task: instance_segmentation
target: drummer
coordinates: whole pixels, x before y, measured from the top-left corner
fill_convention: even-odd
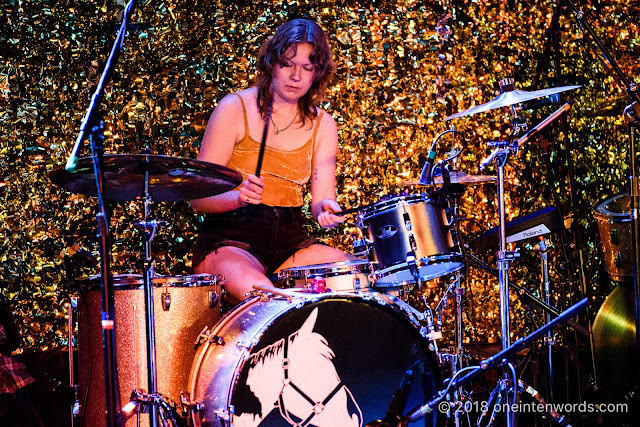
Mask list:
[[[196,212],[206,213],[193,252],[194,272],[224,275],[226,282],[226,289],[232,303],[242,300],[255,284],[272,285],[268,276],[281,269],[305,265],[349,260],[355,257],[324,244],[308,235],[303,226],[305,219],[302,208],[304,187],[310,180],[312,216],[320,226],[329,229],[344,221],[344,216],[334,215],[342,209],[335,200],[336,188],[335,178],[338,141],[337,125],[332,116],[318,107],[325,94],[327,84],[336,71],[327,37],[318,24],[307,19],[294,19],[282,25],[260,48],[255,86],[224,96],[212,113],[205,132],[198,159],[228,167],[242,173],[244,180],[241,185],[233,190],[214,196],[190,201]],[[258,177],[256,173],[262,137],[267,126],[266,148]],[[271,103],[272,111],[267,123],[268,111]]]

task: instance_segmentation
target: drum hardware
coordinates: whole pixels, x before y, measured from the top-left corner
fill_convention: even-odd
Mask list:
[[[486,145],[495,147],[493,152],[480,162],[480,170],[484,170],[489,164],[495,160],[497,173],[499,232],[499,247],[497,253],[497,261],[500,303],[501,337],[503,350],[510,346],[509,282],[508,277],[509,264],[518,254],[506,249],[506,235],[504,169],[510,154],[516,154],[520,146],[524,145],[531,138],[570,109],[573,100],[562,106],[533,128],[520,137],[518,133],[524,129],[521,122],[514,119],[514,128],[511,137],[508,141],[492,141]],[[471,109],[448,118],[450,119],[505,106],[511,105],[514,118],[517,118],[514,104],[552,94],[540,91],[524,94],[516,92],[513,79],[503,79],[500,83],[502,93],[492,102]],[[513,423],[513,412],[507,405],[505,414],[507,427],[511,427]],[[554,93],[577,88],[577,87],[567,87]],[[515,388],[511,387],[509,392],[518,393]],[[537,94],[533,98],[523,99],[534,94]],[[519,102],[512,102],[517,98]]]
[[[589,304],[589,300],[585,298],[580,301],[561,313],[549,323],[544,325],[529,335],[518,340],[505,349],[494,355],[480,362],[479,366],[464,368],[456,373],[448,382],[446,388],[437,393],[435,398],[417,407],[401,418],[398,423],[378,423],[370,425],[389,427],[397,425],[399,427],[407,426],[410,422],[414,422],[419,420],[429,414],[436,412],[438,404],[445,399],[449,390],[459,387],[469,382],[486,371],[497,367],[506,364],[510,358],[514,357],[517,352],[526,348],[539,338],[543,336],[550,330],[559,324],[563,323],[572,318],[582,311],[586,309]]]
[[[69,384],[73,392],[73,403],[71,406],[71,427],[73,427],[75,419],[80,414],[80,402],[78,394],[78,386],[75,381],[74,374],[74,365],[73,342],[74,319],[73,312],[77,313],[78,305],[78,296],[71,296],[69,301],[68,320],[68,344],[69,352],[68,356],[69,370]]]
[[[544,300],[547,305],[550,305],[551,299],[550,301],[551,296],[549,279],[548,256],[548,247],[544,237],[540,237],[538,244],[541,260],[541,275],[542,279],[541,288],[541,295],[544,295]],[[550,402],[554,403],[554,396],[553,392],[554,388],[553,350],[554,340],[551,331],[548,331],[546,336],[544,338],[544,342],[547,346],[547,355],[549,387],[549,398]],[[545,322],[549,323],[551,319],[549,312],[545,312]]]
[[[221,301],[222,297],[217,294],[217,293],[213,291],[209,291],[209,299],[208,297],[209,303],[209,307],[211,308],[215,308]]]
[[[158,393],[150,394],[146,393],[142,390],[133,390],[129,402],[123,407],[122,412],[124,417],[123,422],[126,422],[130,418],[139,413],[146,413],[150,412],[150,408],[156,407],[163,426],[167,426],[167,422],[174,427],[178,427],[177,418],[182,416],[176,405],[167,397]]]
[[[195,160],[149,154],[101,156],[99,161],[94,158],[70,159],[73,168],[58,167],[51,171],[50,178],[54,183],[63,187],[69,191],[98,196],[99,202],[104,198],[114,200],[136,200],[142,198],[144,214],[143,220],[136,222],[135,226],[142,229],[145,249],[144,274],[147,350],[147,377],[149,382],[148,393],[153,397],[157,391],[157,371],[155,351],[155,324],[153,302],[153,289],[154,265],[151,253],[151,243],[156,234],[158,228],[164,225],[165,221],[149,220],[151,199],[158,201],[174,201],[205,197],[227,191],[238,185],[242,179],[240,174],[225,167]],[[106,381],[107,397],[107,411],[116,423],[117,414],[121,413],[115,391],[120,389],[117,385],[115,336],[109,336],[110,343],[104,347],[111,355],[105,370],[110,381]],[[105,293],[104,301],[110,301],[108,312],[113,313],[113,283],[109,284],[111,275],[108,263],[111,254],[102,254],[101,277],[105,278]],[[100,202],[100,234],[104,240],[100,248],[109,252],[111,248],[105,209]],[[150,421],[152,426],[156,426],[158,413],[155,403],[163,399],[152,397],[150,401]],[[102,326],[113,333],[114,314],[103,314],[106,320]],[[94,175],[101,177],[99,189],[93,188]],[[167,311],[170,306],[170,300],[164,299],[162,306]],[[102,166],[100,173],[92,172],[98,165]]]
[[[194,343],[194,350],[196,350],[201,344],[205,342],[209,342],[213,344],[221,345],[225,345],[224,338],[214,335],[209,328],[209,326],[205,326],[196,339]]]
[[[171,301],[171,294],[166,291],[161,294],[162,308],[164,311],[168,311],[170,309]]]

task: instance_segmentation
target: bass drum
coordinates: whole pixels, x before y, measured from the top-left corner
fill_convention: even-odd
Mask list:
[[[364,294],[344,293],[302,295],[288,298],[262,295],[247,300],[225,316],[202,340],[192,365],[189,386],[193,423],[201,426],[268,427],[279,426],[360,427],[374,420],[384,418],[392,400],[395,412],[403,414],[433,398],[442,381],[435,356],[420,333],[414,309],[393,297],[372,292]],[[410,425],[434,425],[436,420],[433,416]],[[406,399],[393,398],[404,384],[408,393]]]

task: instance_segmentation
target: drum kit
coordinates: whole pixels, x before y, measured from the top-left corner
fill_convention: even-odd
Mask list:
[[[450,162],[459,152],[436,165],[431,152],[420,179],[404,183],[408,187],[437,189],[427,193],[391,195],[368,206],[353,208],[342,214],[355,213],[362,236],[353,243],[357,260],[295,267],[279,271],[273,287],[263,287],[223,316],[220,308],[224,293],[224,277],[213,275],[164,277],[154,273],[151,241],[165,222],[149,219],[152,201],[177,201],[205,197],[231,190],[241,182],[241,175],[227,168],[195,160],[149,154],[119,155],[77,159],[73,168],[57,167],[49,174],[52,182],[72,192],[125,201],[142,200],[144,217],[135,225],[144,231],[145,265],[142,275],[111,275],[107,265],[100,274],[81,284],[85,322],[79,324],[80,377],[85,389],[82,425],[101,425],[113,402],[129,402],[111,418],[114,425],[167,425],[250,426],[285,425],[308,426],[407,425],[406,409],[413,408],[411,420],[426,417],[425,425],[436,425],[436,414],[421,405],[448,398],[452,409],[468,397],[462,390],[461,375],[470,369],[463,367],[462,280],[468,260],[468,246],[461,244],[457,217],[459,201],[467,186],[497,182],[501,212],[499,229],[487,232],[474,245],[499,246],[497,272],[501,285],[503,352],[509,352],[508,263],[514,256],[505,249],[507,234],[535,237],[557,230],[551,213],[536,215],[519,224],[504,222],[504,186],[502,170],[509,154],[552,120],[547,120],[518,139],[498,144],[487,162],[497,158],[499,176],[469,175],[455,169]],[[495,100],[457,114],[449,119],[509,106],[576,88],[572,86],[530,92],[513,90],[513,80],[501,83],[503,91]],[[409,304],[407,295],[423,283],[435,279],[449,281],[435,311],[426,302],[422,311]],[[455,350],[439,352],[437,342],[442,336],[444,306],[451,296],[455,302]],[[113,353],[108,353],[107,332],[115,323]],[[464,411],[451,411],[450,415],[459,426]],[[114,317],[106,315],[108,297],[113,299]],[[101,186],[96,186],[96,163],[101,163]],[[449,364],[451,378],[443,378],[443,363]],[[460,133],[449,129],[436,138],[430,152],[443,135]],[[116,391],[109,397],[110,387],[102,388],[109,381]],[[110,297],[107,287],[114,286]],[[112,363],[116,374],[108,370]]]

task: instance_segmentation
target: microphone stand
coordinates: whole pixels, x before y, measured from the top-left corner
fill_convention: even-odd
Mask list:
[[[563,0],[571,10],[579,27],[584,29],[597,49],[601,54],[603,62],[613,70],[614,76],[618,78],[618,82],[622,84],[631,100],[630,104],[624,109],[624,117],[627,124],[629,149],[629,184],[630,206],[630,217],[632,225],[633,280],[634,284],[636,345],[636,364],[640,364],[640,254],[640,220],[638,213],[640,206],[640,194],[635,159],[636,155],[635,138],[635,124],[640,116],[640,98],[637,84],[629,80],[600,40],[590,24],[584,20],[585,13],[579,10],[572,0]]]
[[[82,142],[86,139],[88,130],[94,174],[96,182],[98,205],[96,217],[97,221],[98,235],[100,242],[100,265],[102,296],[102,317],[101,321],[104,355],[105,400],[106,404],[105,413],[107,427],[115,427],[123,424],[122,414],[120,410],[120,392],[118,381],[115,341],[115,309],[114,290],[110,266],[111,256],[111,237],[108,226],[109,222],[103,196],[103,184],[104,124],[102,120],[99,105],[103,95],[105,84],[109,81],[122,48],[128,24],[137,0],[132,0],[127,4],[120,28],[112,49],[106,63],[105,68],[90,102],[87,112],[81,122],[80,131],[65,167],[66,171],[73,172],[77,166],[78,154]]]
[[[585,298],[580,301],[563,312],[559,316],[526,337],[520,339],[498,353],[480,362],[480,365],[474,368],[464,368],[471,371],[459,378],[453,377],[447,385],[446,389],[440,391],[435,398],[424,404],[416,408],[403,417],[397,424],[391,424],[387,422],[375,422],[367,424],[367,426],[391,426],[396,425],[400,427],[406,426],[411,422],[417,421],[435,410],[440,402],[445,398],[448,390],[459,387],[469,382],[486,371],[494,368],[500,365],[508,364],[508,360],[517,352],[526,348],[533,342],[545,334],[557,325],[566,321],[574,317],[588,306],[589,302],[588,298]],[[507,403],[506,407],[511,406]]]

